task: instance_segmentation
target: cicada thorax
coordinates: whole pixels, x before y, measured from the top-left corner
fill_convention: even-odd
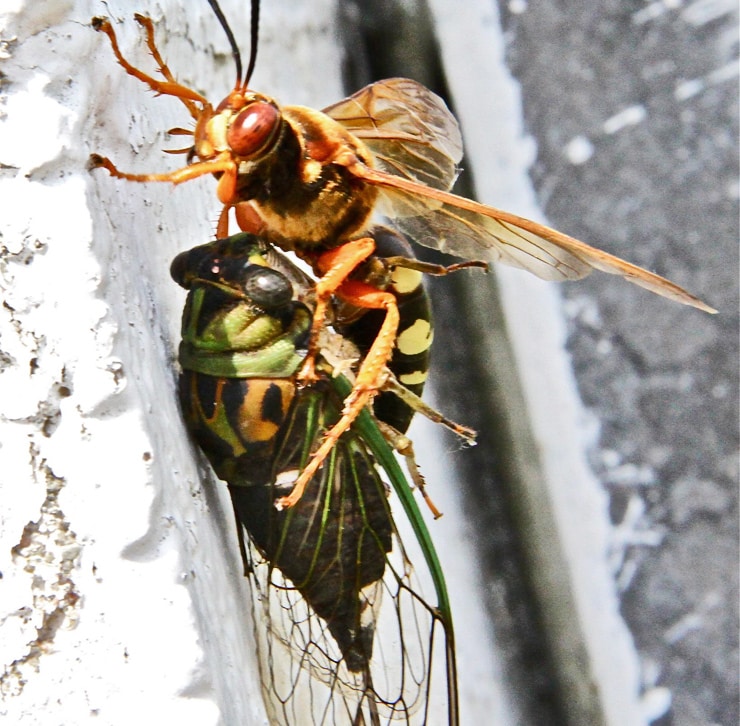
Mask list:
[[[300,350],[307,340],[311,316],[306,306],[294,300],[292,286],[283,274],[266,266],[256,236],[242,234],[182,252],[172,263],[171,272],[174,279],[189,291],[183,315],[179,360],[181,364],[180,395],[183,411],[190,429],[220,477],[230,480],[243,457],[247,457],[253,470],[269,469],[272,460],[275,436],[287,414],[295,393],[294,375],[302,360]]]

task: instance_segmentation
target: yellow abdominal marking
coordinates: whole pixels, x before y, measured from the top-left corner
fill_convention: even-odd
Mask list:
[[[399,382],[405,386],[419,385],[424,383],[427,379],[428,375],[428,371],[415,371],[415,372],[402,375],[398,377]]]
[[[424,352],[430,347],[433,337],[430,322],[422,319],[417,319],[412,325],[401,333],[398,337],[396,343],[397,348],[405,355],[413,355]]]
[[[402,294],[407,294],[413,291],[422,284],[422,273],[416,270],[400,267],[396,267],[393,271],[391,277],[391,282],[397,293]]]

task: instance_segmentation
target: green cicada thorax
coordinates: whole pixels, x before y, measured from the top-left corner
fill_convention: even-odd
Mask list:
[[[182,339],[179,356],[183,369],[210,375],[239,378],[270,377],[289,377],[295,372],[302,359],[297,350],[305,346],[311,315],[305,306],[294,300],[293,285],[284,274],[268,266],[261,252],[258,237],[244,233],[194,248],[177,256],[171,266],[172,278],[189,291],[182,322]]]
[[[305,305],[295,300],[293,285],[286,275],[268,266],[262,254],[259,239],[251,234],[240,234],[194,248],[177,256],[171,266],[171,275],[188,293],[182,321],[180,400],[190,429],[219,476],[230,481],[245,460],[250,460],[256,477],[261,466],[267,467],[273,455],[274,440],[290,408],[295,392],[293,377],[303,359],[312,315]]]

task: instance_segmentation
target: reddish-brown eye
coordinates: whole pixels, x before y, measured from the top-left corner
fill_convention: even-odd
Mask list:
[[[267,150],[277,136],[280,125],[280,114],[277,108],[271,104],[263,101],[255,101],[240,111],[229,126],[227,133],[227,144],[236,155],[249,158]]]

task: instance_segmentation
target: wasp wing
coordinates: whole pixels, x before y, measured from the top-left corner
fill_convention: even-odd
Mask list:
[[[357,162],[350,168],[356,176],[383,189],[377,210],[393,220],[400,229],[420,244],[462,257],[477,258],[486,249],[488,259],[524,269],[546,280],[559,281],[581,279],[594,269],[621,276],[655,293],[709,312],[716,312],[697,298],[668,280],[539,223],[447,193],[456,177],[456,166],[462,155],[462,143],[457,122],[439,97],[416,82],[406,79],[391,79],[372,84],[324,111],[361,139],[372,153],[374,169]]]
[[[349,97],[324,109],[325,113],[363,141],[372,154],[376,168],[439,189],[449,190],[458,175],[457,165],[462,157],[462,140],[457,122],[441,98],[417,82],[402,78],[393,78],[368,85]]]
[[[527,270],[543,279],[557,281],[581,279],[595,269],[620,276],[657,294],[711,313],[715,310],[673,282],[608,253],[590,246],[572,237],[525,218],[437,189],[355,162],[349,169],[358,178],[382,188],[380,211],[390,217],[401,230],[421,244],[462,257],[479,257],[484,249],[489,259]]]

